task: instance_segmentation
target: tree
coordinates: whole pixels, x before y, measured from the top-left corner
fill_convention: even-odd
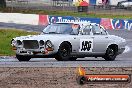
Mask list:
[[[0,0],[0,7],[5,8],[6,6],[6,0]]]

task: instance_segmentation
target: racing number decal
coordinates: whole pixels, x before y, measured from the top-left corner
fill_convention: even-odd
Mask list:
[[[81,39],[80,42],[80,47],[79,52],[92,52],[93,46],[93,39]]]
[[[84,41],[83,40],[82,45],[81,51],[87,51],[85,50],[89,51],[91,48],[91,43],[93,42],[89,41]]]

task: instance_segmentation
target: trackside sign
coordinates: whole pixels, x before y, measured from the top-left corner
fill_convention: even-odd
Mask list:
[[[85,70],[83,68],[79,67],[78,72],[79,74],[77,78],[77,82],[79,85],[83,85],[89,83],[129,83],[131,80],[131,76],[126,74],[86,74]]]
[[[91,18],[79,17],[65,16],[49,16],[49,23],[55,23],[59,22],[64,23],[83,23],[81,22],[88,23],[92,23],[93,25],[93,23],[102,25],[105,29],[113,30],[111,29],[118,30],[132,30],[132,20],[124,19],[117,19],[103,18]]]

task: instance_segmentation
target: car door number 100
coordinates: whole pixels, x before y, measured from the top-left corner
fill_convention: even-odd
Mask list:
[[[93,46],[93,39],[80,39],[80,47],[79,52],[92,52]]]

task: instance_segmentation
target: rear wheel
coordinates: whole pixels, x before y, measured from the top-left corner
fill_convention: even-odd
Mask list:
[[[57,55],[55,57],[56,60],[61,61],[73,61],[77,59],[78,58],[71,57],[70,53],[71,55],[71,47],[69,43],[65,42],[61,44],[58,51]]]
[[[29,61],[31,58],[32,57],[20,55],[16,55],[16,58],[20,61]]]
[[[117,55],[117,49],[116,49],[112,47],[108,47],[108,50],[107,48],[106,53],[104,57],[103,58],[107,61],[114,61]]]

